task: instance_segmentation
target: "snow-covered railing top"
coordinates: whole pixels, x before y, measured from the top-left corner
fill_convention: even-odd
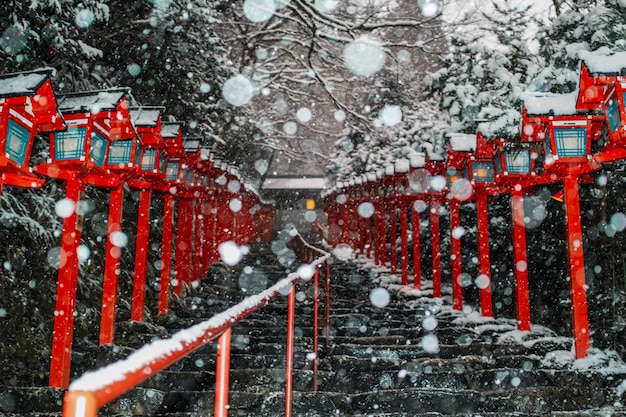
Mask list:
[[[99,408],[123,394],[145,380],[215,339],[224,332],[255,311],[279,297],[288,295],[293,285],[300,280],[308,281],[312,278],[316,268],[330,259],[330,254],[309,244],[296,232],[291,241],[310,256],[311,261],[299,267],[297,272],[292,273],[261,293],[247,297],[243,301],[210,319],[178,332],[168,339],[155,341],[137,350],[126,358],[94,371],[88,372],[70,384],[64,403],[64,409],[70,407],[68,399],[73,398],[76,403],[71,406],[77,408],[78,403],[82,401],[82,407],[89,406]]]

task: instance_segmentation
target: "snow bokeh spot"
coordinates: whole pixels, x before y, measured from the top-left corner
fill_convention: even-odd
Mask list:
[[[305,107],[299,109],[296,113],[296,116],[298,120],[302,123],[306,123],[310,121],[312,117],[312,113],[310,109],[309,109]]]
[[[223,86],[222,93],[225,100],[232,105],[237,107],[242,106],[250,102],[254,94],[254,88],[251,82],[244,75],[236,75],[225,82]]]
[[[267,160],[263,159],[258,159],[260,160],[255,161],[254,166],[255,170],[260,174],[263,175],[267,172],[269,165]]]
[[[402,111],[399,105],[386,105],[380,110],[379,117],[382,122],[387,126],[392,126],[396,125],[402,121]]]
[[[369,295],[370,301],[372,305],[379,308],[383,308],[387,306],[390,302],[390,295],[386,288],[379,287],[372,290]]]
[[[69,218],[74,213],[75,207],[75,202],[69,198],[65,198],[58,201],[55,205],[55,212],[59,217],[64,218]]]
[[[274,14],[276,10],[276,4],[274,0],[245,0],[243,6],[243,10],[245,15],[249,20],[253,22],[258,23],[264,22],[270,19]]]
[[[353,251],[351,246],[347,244],[343,243],[337,245],[335,249],[331,252],[336,258],[340,260],[345,261],[351,258],[353,254]]]
[[[379,43],[366,37],[362,37],[347,44],[343,53],[343,59],[344,63],[348,69],[358,76],[370,76],[376,73],[383,68],[385,61],[385,52]]]
[[[359,215],[360,216],[364,218],[369,218],[373,216],[375,212],[375,209],[373,204],[369,202],[363,202],[358,206],[357,211]]]
[[[240,199],[236,198],[230,200],[229,205],[230,210],[235,213],[241,211],[242,207],[242,202]]]
[[[91,10],[85,9],[81,9],[76,13],[75,22],[78,27],[82,29],[88,28],[93,23],[95,18],[94,14]]]
[[[233,266],[237,264],[242,260],[243,256],[242,251],[236,243],[232,241],[227,241],[222,243],[218,247],[218,251],[220,255],[222,261],[228,265]]]

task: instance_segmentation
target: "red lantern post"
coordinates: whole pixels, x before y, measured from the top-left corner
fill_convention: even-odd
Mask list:
[[[83,220],[80,205],[87,183],[101,187],[116,188],[121,180],[106,168],[106,164],[110,141],[131,138],[136,135],[130,119],[126,97],[128,93],[128,89],[112,89],[108,90],[71,94],[58,97],[59,108],[65,119],[69,130],[51,135],[51,159],[46,163],[35,166],[36,172],[49,177],[66,180],[66,200],[73,208],[64,220],[61,244],[61,254],[57,293],[57,303],[53,337],[50,385],[56,387],[66,387],[69,382],[69,376],[79,262],[77,251],[81,238]]]

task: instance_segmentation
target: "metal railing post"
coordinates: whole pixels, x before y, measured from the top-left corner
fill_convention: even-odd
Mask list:
[[[295,298],[296,286],[293,282],[289,293],[288,300],[287,334],[287,346],[286,369],[285,407],[285,417],[291,417],[292,413],[293,391],[294,346],[295,320]]]
[[[214,417],[226,417],[228,413],[229,376],[230,368],[230,357],[231,337],[232,329],[228,328],[218,339],[218,347],[216,365],[215,401],[214,402]]]

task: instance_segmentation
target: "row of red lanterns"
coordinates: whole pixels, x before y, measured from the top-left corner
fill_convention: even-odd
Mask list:
[[[536,186],[562,182],[565,201],[575,348],[577,358],[584,357],[590,345],[587,307],[582,227],[580,216],[579,181],[593,182],[592,174],[605,164],[626,159],[626,110],[625,106],[626,80],[622,68],[626,68],[626,53],[585,53],[580,54],[581,62],[579,89],[571,94],[526,93],[521,96],[523,102],[521,140],[487,139],[481,135],[450,134],[447,155],[436,154],[427,148],[427,154],[418,153],[410,160],[401,160],[374,174],[367,174],[339,184],[324,196],[329,225],[328,237],[331,244],[350,244],[370,257],[373,247],[375,263],[385,265],[389,255],[391,272],[397,273],[396,244],[397,210],[400,215],[402,284],[408,284],[408,210],[413,210],[414,286],[420,288],[421,273],[419,233],[420,226],[416,203],[430,206],[433,269],[432,273],[434,297],[441,297],[441,277],[439,205],[448,204],[450,218],[453,307],[461,310],[463,305],[461,253],[459,204],[469,200],[476,201],[480,281],[485,283],[481,287],[481,313],[485,316],[492,316],[488,224],[488,195],[511,193],[518,326],[520,330],[530,330],[530,313],[524,204],[524,193]],[[359,209],[364,204],[373,205],[372,217],[359,215]],[[391,242],[391,251],[387,251],[387,241]]]
[[[208,269],[219,257],[217,250],[220,243],[229,241],[241,246],[259,237],[267,240],[273,214],[271,205],[264,203],[251,187],[246,187],[235,169],[220,161],[197,138],[183,139],[181,122],[163,122],[164,107],[130,107],[128,101],[130,89],[121,88],[55,95],[51,86],[52,68],[0,76],[0,184],[38,189],[46,181],[40,176],[64,180],[66,184],[66,201],[73,207],[64,217],[61,246],[51,361],[50,386],[67,387],[69,379],[79,265],[78,253],[83,225],[80,203],[84,198],[87,184],[111,190],[104,278],[100,344],[113,344],[121,248],[114,237],[121,232],[124,186],[139,191],[139,215],[137,225],[131,320],[143,321],[147,273],[150,208],[153,189],[164,199],[162,250],[158,314],[167,314],[171,290],[178,294],[205,275]],[[29,162],[35,135],[50,132],[50,159],[31,168]],[[178,201],[176,248],[173,243],[175,207]],[[171,264],[174,249],[176,265]]]

